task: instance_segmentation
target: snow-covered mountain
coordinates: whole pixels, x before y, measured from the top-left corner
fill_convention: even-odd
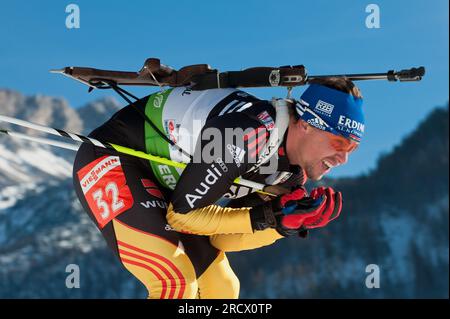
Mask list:
[[[83,122],[83,133],[87,134],[95,128],[101,123],[105,121],[115,112],[122,107],[117,100],[111,97],[106,97],[90,103],[76,110]]]
[[[33,188],[40,182],[61,181],[71,177],[74,152],[60,149],[50,146],[13,138],[5,135],[0,135],[0,209],[12,206],[16,200],[21,198],[26,191]],[[27,97],[17,92],[9,90],[0,90],[0,114],[18,118],[35,123],[51,127],[58,128],[77,133],[87,133],[97,125],[105,121],[116,111],[121,107],[114,98],[104,98],[88,104],[78,109],[71,108],[65,99],[43,96],[35,96]],[[33,136],[44,136],[44,134],[33,130],[10,124],[0,121],[0,127],[11,130],[26,133]]]
[[[377,169],[361,177],[327,181],[344,194],[344,210],[341,217],[326,228],[311,232],[308,239],[291,238],[281,240],[271,246],[257,250],[228,254],[230,262],[241,281],[241,297],[254,298],[346,298],[427,297],[448,298],[449,230],[448,181],[448,106],[434,110],[418,128],[390,153],[380,158]],[[145,288],[122,268],[110,252],[96,228],[81,208],[73,191],[70,176],[72,158],[60,155],[52,148],[35,147],[6,137],[0,138],[0,298],[146,298]],[[98,124],[92,121],[96,117],[100,124],[116,110],[117,103],[110,100],[103,100],[74,111],[58,111],[59,122],[50,116],[40,116],[41,123],[85,133]],[[28,99],[17,93],[0,91],[0,113],[32,120],[33,112],[28,110],[23,117],[17,108]],[[70,264],[77,264],[82,272],[80,289],[66,289],[66,267]],[[365,285],[367,264],[377,264],[380,268],[380,289],[368,289]],[[46,103],[64,108],[65,103],[51,98],[40,98]]]
[[[83,128],[83,121],[75,109],[69,106],[68,102],[64,99],[40,95],[32,96],[25,96],[16,91],[6,90],[0,90],[0,106],[1,114],[22,119],[36,123],[75,132],[81,132]],[[25,129],[20,131],[24,131],[34,134],[31,130]],[[3,123],[1,127],[12,127]]]
[[[131,297],[143,294],[140,285],[131,280],[130,276],[120,268],[108,250],[99,232],[83,211],[73,190],[71,179],[72,173],[72,165],[75,153],[45,145],[13,138],[9,136],[0,136],[0,297],[23,298],[50,297],[83,298],[94,297],[98,298]],[[71,108],[64,99],[41,96],[26,97],[19,93],[9,90],[0,90],[0,114],[18,118],[43,125],[78,133],[87,134],[94,128],[111,117],[121,106],[114,98],[103,98],[76,109]],[[89,283],[89,289],[65,289],[66,269],[67,264],[77,264],[82,269],[88,269],[93,266],[104,267],[105,262],[110,265],[106,274],[82,272],[83,283]],[[41,133],[0,122],[0,127],[26,133],[35,136],[44,136]],[[119,289],[111,290],[100,289],[106,280]],[[99,289],[90,290],[92,286],[98,285]],[[131,294],[136,289],[140,294]]]

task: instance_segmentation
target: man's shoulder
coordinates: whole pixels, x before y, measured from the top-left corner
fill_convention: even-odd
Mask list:
[[[276,111],[274,107],[270,101],[264,100],[259,100],[251,105],[248,109],[244,110],[243,112],[246,116],[251,118],[256,121],[265,126],[269,131],[273,129],[275,125]]]

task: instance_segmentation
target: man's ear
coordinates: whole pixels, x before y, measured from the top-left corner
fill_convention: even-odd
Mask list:
[[[301,126],[299,127],[303,130],[301,131],[307,132],[309,128],[309,124],[305,121],[303,119],[299,119],[298,123],[297,124]]]

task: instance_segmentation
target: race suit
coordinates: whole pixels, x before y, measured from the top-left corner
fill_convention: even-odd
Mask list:
[[[300,169],[289,164],[285,151],[285,133],[283,143],[270,158],[275,160],[275,170],[263,172],[264,165],[258,166],[274,126],[276,114],[273,104],[236,89],[216,89],[201,91],[193,91],[187,88],[176,88],[153,94],[125,107],[88,136],[99,140],[124,146],[187,164],[185,169],[178,168],[134,157],[86,144],[79,149],[74,164],[74,186],[81,203],[125,268],[143,283],[149,291],[149,298],[238,298],[239,282],[228,263],[225,252],[251,249],[271,244],[282,237],[274,228],[258,228],[252,221],[249,210],[264,202],[254,189],[234,183],[236,177],[268,185],[281,185],[288,189],[302,183],[303,177]],[[152,127],[136,109],[141,109],[157,127]],[[232,139],[229,131],[235,129]]]

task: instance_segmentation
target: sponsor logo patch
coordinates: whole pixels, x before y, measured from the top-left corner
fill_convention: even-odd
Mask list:
[[[364,128],[365,130],[364,124],[346,117],[342,114],[339,118],[338,125],[338,129],[345,132],[355,135],[360,138],[362,137],[362,133],[364,133]]]
[[[331,104],[323,101],[322,100],[318,100],[314,110],[318,113],[323,114],[330,117],[333,111],[334,107],[335,106]]]
[[[156,93],[154,98],[153,105],[156,108],[160,108],[162,105],[164,100],[164,96],[160,93],[158,93],[160,92]]]
[[[322,130],[326,130],[326,126],[324,125],[323,121],[318,118],[315,118],[307,120],[307,123],[317,128]]]
[[[156,184],[151,180],[149,179],[141,179],[141,182],[146,191],[151,195],[161,199],[164,199],[163,195]]]
[[[172,119],[168,119],[164,121],[165,132],[166,131],[168,137],[172,142],[177,143],[177,140],[175,135],[175,131],[176,127],[175,120]]]
[[[133,206],[134,202],[131,192],[126,183],[126,179],[121,165],[120,158],[116,156],[108,156],[106,155],[92,162],[77,172],[78,179],[88,205],[96,220],[100,229],[104,228],[110,221]]]
[[[263,111],[257,115],[257,117],[260,121],[266,128],[269,131],[273,130],[275,126],[275,124],[273,118],[269,115],[267,111]]]
[[[140,203],[145,209],[160,207],[158,208],[166,209],[168,208],[167,204],[165,201],[157,200],[151,200],[149,201],[142,202]]]
[[[246,152],[242,149],[236,146],[231,144],[227,144],[227,148],[231,155],[233,159],[237,166],[239,168]]]
[[[166,186],[171,189],[174,189],[176,185],[177,181],[176,177],[173,175],[168,165],[160,164],[162,165],[157,165],[161,177]]]
[[[185,198],[188,204],[192,208],[194,208],[194,203],[199,199],[203,198],[203,196],[207,194],[213,184],[214,185],[222,175],[222,174],[216,166],[215,164],[211,164],[211,168],[207,168],[206,173],[207,173],[205,177],[198,187],[194,189],[193,193],[186,193]]]
[[[216,158],[215,162],[219,165],[223,172],[226,172],[224,173],[228,172],[228,168],[220,157]]]

